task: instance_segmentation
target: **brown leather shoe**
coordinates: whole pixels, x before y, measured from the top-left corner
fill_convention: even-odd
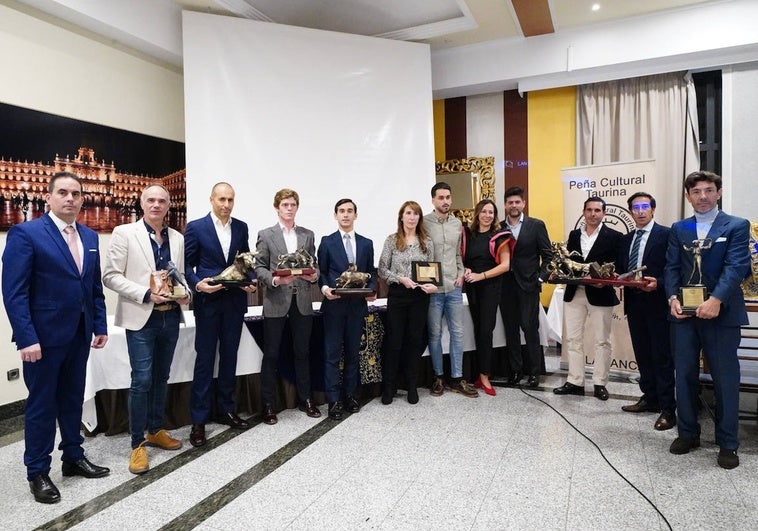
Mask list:
[[[674,413],[669,411],[663,411],[660,415],[656,421],[654,425],[654,429],[658,431],[664,431],[672,428],[676,426],[676,417]]]
[[[206,439],[205,424],[192,424],[189,440],[192,446],[197,447],[203,446],[207,443]]]
[[[444,386],[443,379],[439,376],[435,378],[430,390],[430,394],[433,396],[442,396],[444,392]]]
[[[622,406],[622,410],[626,412],[638,413],[645,412],[659,412],[662,410],[653,404],[649,403],[643,395],[635,404],[633,404]]]
[[[299,404],[299,409],[306,413],[309,417],[313,418],[317,418],[321,417],[321,413],[319,409],[314,404],[311,399],[307,399]]]
[[[153,434],[148,432],[145,437],[146,445],[157,447],[167,450],[179,450],[182,446],[181,441],[172,437],[167,430],[162,429]]]
[[[262,415],[262,420],[265,424],[272,425],[276,424],[279,421],[275,412],[272,404],[264,404]]]

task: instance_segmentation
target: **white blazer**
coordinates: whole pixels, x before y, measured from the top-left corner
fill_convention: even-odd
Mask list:
[[[139,330],[145,325],[153,310],[154,302],[143,303],[144,295],[150,288],[150,278],[155,269],[155,260],[149,234],[142,218],[134,223],[117,226],[112,233],[103,268],[103,285],[119,294],[115,315],[115,325],[131,330]],[[171,259],[184,279],[184,239],[182,234],[170,227],[168,231]]]

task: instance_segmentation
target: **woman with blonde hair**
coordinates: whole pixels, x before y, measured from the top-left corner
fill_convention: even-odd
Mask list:
[[[497,393],[488,380],[492,365],[493,347],[492,337],[496,321],[498,305],[500,300],[502,280],[500,276],[509,270],[511,254],[515,241],[509,230],[501,231],[496,204],[490,199],[483,199],[475,207],[471,227],[465,227],[462,253],[465,270],[463,279],[468,283],[466,293],[474,327],[476,348],[476,356],[479,373],[475,386],[484,390],[486,394],[493,396]]]
[[[383,360],[383,381],[382,404],[391,404],[395,393],[398,367],[402,359],[408,388],[407,401],[412,404],[418,403],[417,384],[420,358],[426,347],[424,333],[426,324],[430,293],[436,292],[437,287],[430,283],[419,283],[413,280],[412,269],[412,261],[432,261],[434,256],[432,239],[427,235],[421,220],[423,211],[417,202],[407,200],[399,209],[397,221],[397,231],[386,238],[378,265],[378,273],[388,284],[385,354]]]

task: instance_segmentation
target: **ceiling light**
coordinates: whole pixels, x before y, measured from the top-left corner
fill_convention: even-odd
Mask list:
[[[598,11],[600,8],[601,7],[599,3],[595,3],[591,6],[591,10],[594,12]]]

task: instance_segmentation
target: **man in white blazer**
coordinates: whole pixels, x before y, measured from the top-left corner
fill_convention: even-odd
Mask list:
[[[126,329],[126,336],[132,374],[128,403],[132,451],[129,466],[130,473],[141,474],[150,469],[145,444],[169,450],[178,450],[182,441],[172,438],[166,430],[161,428],[164,411],[168,377],[179,332],[179,325],[183,318],[180,305],[189,303],[189,295],[178,300],[155,293],[151,290],[151,275],[156,271],[169,269],[174,264],[184,286],[184,240],[180,233],[168,227],[164,220],[170,205],[169,191],[160,185],[151,185],[143,190],[141,200],[144,217],[136,222],[116,227],[112,234],[103,272],[103,285],[119,294],[114,323]]]

